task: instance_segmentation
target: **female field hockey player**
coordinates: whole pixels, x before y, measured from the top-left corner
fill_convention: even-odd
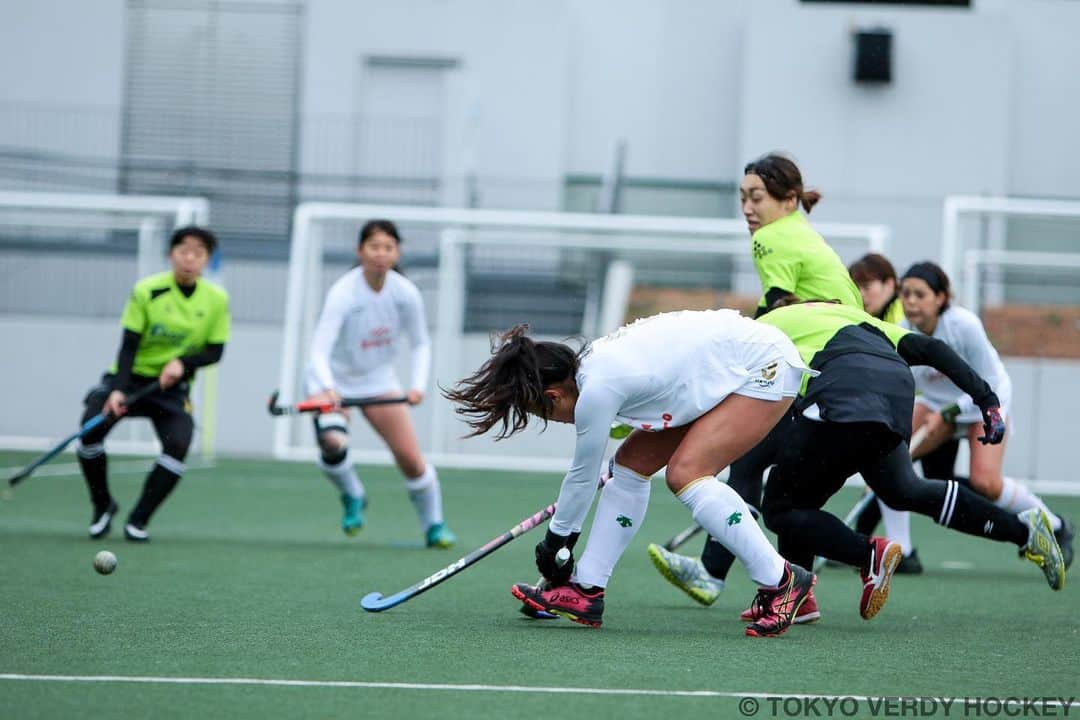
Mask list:
[[[958,447],[957,438],[966,438],[970,451],[969,483],[973,489],[1002,508],[1016,512],[1039,507],[1047,513],[1063,552],[1067,566],[1072,563],[1074,530],[1071,522],[1052,513],[1043,502],[1023,484],[1002,474],[1005,445],[984,445],[978,442],[978,411],[971,397],[947,378],[929,368],[914,368],[915,385],[919,395],[915,400],[913,428],[928,428],[926,439],[915,451],[914,458],[921,458],[926,477],[953,478]],[[915,263],[905,274],[901,282],[901,291],[906,327],[917,333],[938,339],[947,344],[989,381],[1002,402],[1002,415],[1007,419],[1012,393],[1011,380],[996,350],[990,342],[979,318],[968,309],[950,304],[950,280],[939,266],[931,262]]]
[[[109,413],[109,419],[82,439],[75,450],[90,493],[93,511],[89,533],[92,539],[107,536],[118,507],[109,490],[104,438],[123,416],[150,418],[163,450],[146,479],[141,496],[127,518],[123,534],[130,541],[149,541],[147,526],[151,517],[180,481],[194,428],[189,397],[190,385],[197,368],[220,362],[230,331],[228,297],[224,290],[201,277],[217,245],[216,237],[206,229],[191,226],[177,229],[170,239],[169,260],[173,269],[141,279],[134,287],[122,314],[123,337],[116,362],[84,399],[83,423],[104,410]],[[155,382],[161,388],[126,408],[126,395]]]
[[[805,189],[801,171],[793,161],[784,155],[772,153],[746,164],[740,187],[741,209],[751,235],[753,260],[763,291],[755,316],[759,317],[781,301],[827,298],[858,309],[864,307],[861,296],[839,256],[811,226],[798,207],[809,213],[822,197],[817,190]],[[712,605],[720,595],[735,557],[720,544],[708,537],[699,560],[669,551],[656,544],[649,544],[648,553],[655,567],[667,580],[703,605]],[[763,473],[775,461],[778,440],[790,418],[784,418],[764,440],[731,465],[728,483],[750,506],[756,517],[761,501]],[[800,608],[796,623],[811,622],[820,616],[813,593]]]
[[[310,401],[337,403],[344,397],[384,397],[404,394],[392,366],[404,333],[411,343],[412,379],[406,396],[411,406],[422,402],[431,366],[431,348],[421,294],[415,285],[394,269],[400,258],[400,236],[394,222],[372,219],[361,228],[357,249],[358,265],[331,285],[314,334],[306,381]],[[456,539],[444,522],[441,490],[436,470],[422,456],[408,409],[402,403],[362,407],[363,415],[389,447],[405,480],[405,487],[414,506],[428,547],[450,548]],[[319,467],[339,492],[344,509],[342,528],[347,535],[355,534],[364,526],[365,491],[348,456],[348,424],[347,409],[314,416],[315,431],[321,454]]]
[[[898,325],[904,321],[903,303],[899,296],[899,282],[893,264],[884,256],[877,253],[868,253],[852,264],[848,269],[861,294],[865,311],[880,320]],[[867,505],[857,519],[856,529],[865,534],[870,534],[883,516],[885,520],[885,535],[900,544],[904,554],[903,559],[895,571],[899,574],[919,574],[924,570],[911,540],[909,513],[892,510],[879,499]],[[953,478],[927,474],[924,465],[924,476],[939,479]]]
[[[615,565],[643,521],[649,499],[651,475],[665,466],[668,487],[707,531],[731,550],[759,586],[765,612],[745,629],[749,636],[768,636],[783,633],[815,583],[812,573],[784,561],[768,542],[743,499],[715,475],[759,442],[789,409],[807,369],[792,344],[779,331],[727,310],[660,314],[628,325],[576,352],[565,344],[534,341],[525,335],[526,325],[508,331],[483,367],[446,393],[477,436],[500,424],[499,439],[526,428],[530,418],[574,424],[576,431],[574,459],[562,483],[556,511],[545,538],[535,548],[538,569],[553,585],[514,585],[512,594],[538,611],[559,615],[598,628],[602,622],[605,588]],[[636,428],[616,451],[610,479],[602,491],[585,549],[578,563],[557,564],[556,555],[569,544],[571,532],[581,527],[594,498],[611,424],[615,419]]]
[[[948,378],[970,396],[982,422],[980,444],[1000,445],[1006,431],[998,398],[988,383],[943,342],[873,318],[862,311],[832,303],[805,303],[775,309],[759,321],[779,329],[793,341],[805,363],[820,373],[805,384],[796,405],[796,418],[789,427],[764,492],[763,514],[767,527],[777,533],[780,552],[791,562],[809,562],[817,555],[859,568],[864,586],[859,606],[863,619],[874,618],[888,598],[891,576],[903,553],[895,541],[863,536],[821,508],[853,472],[859,472],[872,490],[892,508],[918,512],[953,530],[1017,545],[1023,556],[1040,566],[1051,589],[1060,590],[1065,580],[1064,563],[1045,511],[1036,507],[1017,514],[996,506],[955,481],[925,480],[914,473],[907,445],[910,434],[915,385],[910,367],[928,365]],[[769,612],[757,602],[743,615],[747,617]]]

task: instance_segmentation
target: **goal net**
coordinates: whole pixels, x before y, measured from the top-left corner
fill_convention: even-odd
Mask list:
[[[3,377],[5,402],[10,410],[0,418],[0,447],[11,449],[45,449],[78,426],[81,398],[115,359],[121,336],[119,317],[131,287],[138,278],[167,268],[168,236],[176,226],[208,223],[208,201],[198,198],[21,192],[0,192],[0,251],[3,255],[0,288],[0,328],[7,346]],[[125,423],[109,436],[109,447],[117,452],[156,453],[159,448],[147,421]],[[197,412],[198,446],[204,455],[212,454],[214,397],[211,372],[192,393]]]
[[[1080,493],[1080,485],[1071,472],[1073,462],[1067,451],[1075,442],[1071,432],[1075,404],[1080,398],[1076,377],[1080,362],[1080,201],[1005,197],[949,196],[944,205],[943,266],[954,284],[955,301],[980,315],[992,342],[1006,361],[1013,384],[1012,396],[1018,432],[1010,434],[1005,461],[1005,473],[1026,479],[1040,492]]]
[[[328,286],[354,263],[358,229],[370,218],[389,218],[401,229],[404,273],[422,290],[433,342],[433,380],[424,402],[412,410],[423,450],[441,466],[527,470],[564,470],[573,449],[573,429],[553,423],[541,434],[539,426],[499,443],[485,437],[462,439],[467,429],[440,393],[474,371],[490,354],[490,333],[527,321],[536,337],[559,340],[572,336],[591,339],[611,331],[629,320],[666,310],[739,306],[746,312],[756,303],[760,290],[751,259],[746,227],[741,220],[450,209],[417,207],[310,203],[299,206],[294,217],[279,387],[285,402],[304,397],[303,379],[313,330]],[[885,251],[889,232],[883,225],[823,224],[815,226],[848,263],[869,250]],[[317,456],[311,419],[282,419],[275,425],[274,454],[281,459],[310,459]],[[392,458],[364,422],[351,423],[354,459],[385,464]],[[397,372],[403,380],[408,377],[407,354],[403,352]]]

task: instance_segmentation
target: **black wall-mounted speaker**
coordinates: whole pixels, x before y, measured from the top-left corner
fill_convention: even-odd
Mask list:
[[[874,29],[872,30],[859,30],[854,33],[854,80],[859,83],[890,83],[892,79],[892,31],[884,29]]]

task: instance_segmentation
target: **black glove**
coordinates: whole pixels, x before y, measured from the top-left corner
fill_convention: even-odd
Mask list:
[[[982,444],[998,444],[1002,442],[1006,431],[1006,425],[1001,415],[1000,408],[998,405],[992,405],[985,408],[982,408],[984,435],[977,438]]]
[[[576,541],[573,533],[570,537],[559,536],[549,529],[541,542],[536,545],[535,552],[536,565],[541,575],[555,585],[566,584],[570,579],[574,566],[574,559],[572,555],[561,567],[556,560],[556,555],[560,549],[570,546],[571,538]]]

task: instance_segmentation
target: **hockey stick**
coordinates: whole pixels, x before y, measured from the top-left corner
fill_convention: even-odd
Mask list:
[[[451,577],[463,571],[488,555],[552,517],[557,506],[553,503],[522,521],[514,527],[444,568],[408,588],[387,597],[378,592],[372,592],[364,596],[361,602],[361,607],[368,612],[380,612],[401,604],[419,595]]]
[[[63,451],[72,441],[83,437],[106,421],[111,415],[103,410],[85,422],[76,432],[62,440],[58,444],[11,477],[8,482],[11,488],[29,476],[39,467],[50,461]],[[124,404],[128,407],[149,395],[160,387],[156,381],[139,389],[127,397]]]
[[[669,552],[673,552],[694,537],[703,530],[702,526],[695,523],[675,535],[666,542],[662,547]]]
[[[275,390],[268,402],[268,410],[271,415],[276,416],[294,415],[314,412],[321,413],[334,412],[335,405],[327,402],[323,403],[308,401],[298,403],[291,405],[282,405],[278,404],[279,392]],[[409,399],[401,395],[392,397],[354,398],[343,398],[337,407],[361,407],[390,404],[407,403]]]
[[[876,494],[871,490],[867,490],[857,501],[844,518],[844,524],[853,529],[858,518],[869,505],[876,500]],[[909,453],[912,457],[925,440],[929,432],[928,428],[924,424],[912,436],[909,445]],[[820,556],[815,557],[813,571],[818,572],[824,564],[826,560]]]

